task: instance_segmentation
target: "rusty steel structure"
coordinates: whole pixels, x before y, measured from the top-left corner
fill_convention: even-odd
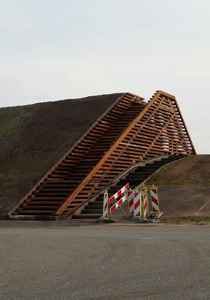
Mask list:
[[[186,155],[196,154],[196,152],[184,121],[175,97],[162,91],[157,91],[151,99],[146,103],[143,98],[129,93],[123,93],[89,129],[69,151],[37,184],[20,202],[13,210],[9,212],[8,218],[12,218],[12,216],[29,216],[39,218],[49,217],[53,218],[64,215],[72,211],[92,197],[106,186],[116,177],[133,165],[139,162],[160,156],[165,154]]]

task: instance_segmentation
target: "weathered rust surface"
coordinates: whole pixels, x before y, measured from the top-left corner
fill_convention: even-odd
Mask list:
[[[21,201],[9,214],[28,215],[60,215],[70,211],[85,201],[104,188],[111,181],[130,166],[138,162],[167,153],[179,155],[181,154],[190,155],[196,153],[185,124],[178,106],[175,97],[161,91],[158,91],[146,105],[143,98],[129,93],[123,94],[90,128],[82,137],[70,150],[26,196]]]

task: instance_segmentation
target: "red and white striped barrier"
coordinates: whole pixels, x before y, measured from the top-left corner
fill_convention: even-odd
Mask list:
[[[143,216],[143,213],[144,209],[143,211],[144,204],[143,206],[144,196],[144,188],[140,188],[140,194],[141,208],[141,216]]]
[[[128,201],[129,213],[130,215],[134,215],[134,194],[132,190],[130,189],[129,188],[128,195]]]
[[[157,214],[160,213],[159,202],[157,188],[153,185],[150,189],[151,200],[152,204],[152,212]]]
[[[140,193],[138,192],[134,192],[134,218],[140,218],[141,216],[141,206]]]
[[[107,219],[108,217],[108,193],[107,190],[104,194],[103,203],[103,219]]]
[[[146,220],[149,212],[149,203],[148,198],[147,189],[145,186],[140,189],[140,192],[134,192],[130,189],[129,191],[129,183],[128,183],[112,196],[113,197],[108,198],[108,194],[107,190],[104,194],[103,205],[103,219],[107,219],[108,217],[108,212],[113,213],[116,209],[116,208],[120,207],[125,216],[127,217],[126,214],[120,206],[125,200],[128,200],[129,213],[135,217],[133,218],[141,218],[141,217],[145,220]],[[150,189],[151,200],[152,204],[152,213],[154,213],[159,214],[160,212],[158,195],[157,188],[153,185]],[[109,204],[113,203],[114,202],[115,200],[115,202],[109,210],[108,208]]]
[[[110,205],[115,199],[116,202],[109,210],[110,213],[113,213],[117,207],[118,208],[126,199],[127,201],[127,193],[126,193],[129,188],[129,183],[128,183],[110,198],[109,201]],[[121,199],[117,201],[116,199],[119,197],[123,194],[124,194],[125,193],[125,194]]]
[[[142,211],[142,216],[144,220],[147,219],[147,216],[149,212],[149,204],[147,192],[147,189],[144,185],[140,190],[141,197]]]
[[[147,209],[148,205],[147,201],[148,203],[147,190],[144,191],[143,202],[143,219],[146,220],[147,218],[148,207]]]
[[[128,183],[124,186],[117,192],[111,197],[110,196],[109,202],[110,204],[115,200],[127,190],[129,189],[129,183]]]

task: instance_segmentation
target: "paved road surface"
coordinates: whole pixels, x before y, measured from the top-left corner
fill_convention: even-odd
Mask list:
[[[73,226],[66,223],[22,222],[0,221],[0,299],[14,300],[39,300],[48,299],[52,300],[87,299],[152,299],[163,300],[188,299],[193,300],[210,299],[210,226],[200,225],[137,225],[133,226],[113,224],[109,224],[82,226]]]

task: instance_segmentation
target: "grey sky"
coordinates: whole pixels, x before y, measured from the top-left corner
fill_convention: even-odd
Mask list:
[[[198,153],[209,153],[210,145],[209,122],[210,66],[210,1],[202,0],[74,0],[0,0],[0,86],[1,92],[0,107],[6,106],[23,105],[32,103],[80,97],[92,95],[127,91],[144,97],[147,101],[156,90],[162,90],[175,95]]]

